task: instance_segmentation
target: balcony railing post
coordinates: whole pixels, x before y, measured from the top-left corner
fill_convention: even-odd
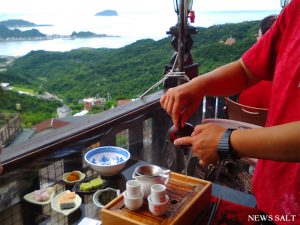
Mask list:
[[[142,123],[141,121],[136,123],[130,128],[129,129],[129,148],[131,155],[132,158],[141,159],[142,152],[143,146],[143,141],[140,140],[143,140],[143,121]]]
[[[79,151],[73,153],[68,156],[66,156],[63,158],[64,164],[64,171],[70,172],[74,170],[78,170],[78,168],[83,168],[83,162],[82,157],[83,159],[82,151],[77,150]],[[73,148],[72,150],[74,150]]]
[[[100,141],[101,146],[115,146],[116,144],[116,135],[114,134],[110,134],[112,135],[105,135]]]
[[[166,140],[167,135],[169,129],[171,125],[171,121],[169,116],[161,109],[161,111],[155,113],[152,118],[152,159],[153,163],[157,164],[161,164],[162,158],[162,149]]]

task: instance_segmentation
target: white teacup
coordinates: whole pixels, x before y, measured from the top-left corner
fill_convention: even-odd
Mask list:
[[[130,180],[126,182],[126,193],[129,198],[135,198],[139,196],[140,196],[141,192],[141,185],[139,181],[135,180]]]
[[[151,201],[156,204],[157,203],[161,203],[166,202],[166,186],[162,184],[155,184],[151,186]]]
[[[169,203],[169,197],[170,196],[166,195],[166,201],[162,203],[153,203],[151,200],[151,195],[149,195],[148,198],[148,206],[151,213],[156,216],[160,216],[164,214],[165,214],[168,209]]]
[[[137,210],[142,207],[143,203],[143,195],[141,192],[139,196],[135,197],[128,197],[127,195],[127,191],[125,191],[124,196],[124,203],[126,207],[130,210]]]

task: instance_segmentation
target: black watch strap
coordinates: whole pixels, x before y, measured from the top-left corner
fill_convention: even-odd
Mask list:
[[[222,138],[221,138],[217,148],[217,152],[220,159],[221,160],[231,159],[232,160],[237,158],[236,155],[233,150],[230,143],[230,137],[231,133],[236,129],[227,129],[224,134]]]

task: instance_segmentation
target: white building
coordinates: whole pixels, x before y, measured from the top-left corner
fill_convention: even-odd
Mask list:
[[[58,118],[69,116],[71,115],[72,111],[67,105],[63,105],[62,107],[57,108],[57,114]]]
[[[11,85],[8,83],[0,83],[0,86],[5,90],[10,90],[11,89]]]
[[[91,109],[93,105],[103,105],[106,101],[106,99],[104,98],[85,98],[83,99],[84,109],[87,110],[91,110]]]

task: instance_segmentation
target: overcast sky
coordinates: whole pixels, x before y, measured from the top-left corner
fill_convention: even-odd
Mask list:
[[[96,12],[107,9],[112,9],[121,12],[125,12],[132,11],[136,12],[155,11],[167,11],[165,12],[173,11],[173,0],[0,0],[0,13],[10,13],[53,12],[57,11],[61,12],[66,10],[84,12]],[[194,0],[193,9],[196,11],[231,10],[280,10],[280,0]]]

